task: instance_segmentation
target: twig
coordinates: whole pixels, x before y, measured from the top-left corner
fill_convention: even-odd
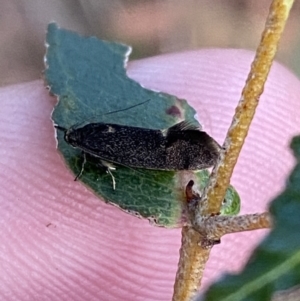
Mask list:
[[[194,229],[200,232],[207,240],[212,241],[216,241],[220,239],[223,235],[232,233],[241,232],[260,229],[266,228],[270,228],[272,223],[270,214],[266,212],[259,214],[250,214],[238,216],[220,216],[220,215],[209,217],[204,218],[196,224],[194,224]],[[206,233],[202,233],[204,229]]]
[[[179,265],[181,268],[177,271],[175,283],[174,288],[174,292],[172,301],[190,300],[191,294],[194,295],[197,291],[200,284],[199,282],[202,276],[206,261],[207,261],[210,253],[211,248],[205,248],[198,244],[193,243],[196,241],[202,241],[202,238],[199,232],[195,231],[192,227],[186,226],[182,228],[182,243],[180,251],[180,258]]]
[[[259,214],[250,214],[239,216],[232,216],[212,215],[208,217],[204,217],[199,214],[199,211],[195,210],[195,208],[201,200],[200,196],[192,190],[194,182],[191,180],[186,187],[187,203],[188,201],[186,210],[188,217],[192,224],[192,228],[200,233],[202,239],[197,243],[204,247],[206,246],[216,244],[216,242],[220,242],[221,237],[226,234],[241,232],[266,228],[270,228],[272,223],[270,214],[267,212]]]
[[[245,86],[223,146],[224,150],[220,155],[218,162],[215,167],[210,178],[209,183],[204,192],[202,200],[198,203],[194,209],[196,219],[190,219],[191,225],[182,229],[182,244],[178,269],[174,289],[173,301],[187,301],[192,299],[196,289],[200,284],[204,268],[210,252],[211,248],[216,241],[213,239],[229,232],[225,232],[232,226],[231,231],[235,229],[248,230],[255,225],[270,226],[270,221],[269,216],[265,214],[240,217],[242,219],[219,219],[220,216],[210,217],[215,214],[218,214],[235,165],[242,146],[247,135],[250,124],[252,120],[266,81],[272,63],[277,50],[278,44],[291,8],[294,0],[273,0],[259,47],[258,48]],[[205,237],[199,233],[203,233],[207,236],[207,228],[210,222],[215,223],[220,226],[212,226],[212,235],[208,234],[206,248],[204,248],[203,243]],[[190,192],[192,186],[187,188],[187,200],[192,207],[194,194]],[[192,229],[192,225],[196,226],[198,218],[203,222],[198,230],[198,234]],[[202,246],[198,243],[202,241]],[[221,228],[225,226],[226,230]]]
[[[209,216],[210,214],[219,212],[227,188],[229,184],[232,173],[252,120],[261,95],[274,58],[277,50],[279,41],[288,17],[293,0],[274,0],[271,5],[270,10],[262,36],[260,44],[257,49],[255,57],[238,105],[230,127],[223,145],[224,150],[221,155],[218,162],[213,170],[208,184],[204,192],[203,199],[199,208],[202,216]]]

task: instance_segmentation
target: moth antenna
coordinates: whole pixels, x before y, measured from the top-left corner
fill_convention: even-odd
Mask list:
[[[149,99],[145,101],[131,106],[124,109],[122,109],[114,111],[109,112],[104,114],[105,115],[107,115],[115,113],[124,111],[129,110],[136,107],[144,104],[150,101],[150,99]]]
[[[68,130],[66,128],[56,125],[54,125],[55,128],[61,131],[67,132],[66,131]]]

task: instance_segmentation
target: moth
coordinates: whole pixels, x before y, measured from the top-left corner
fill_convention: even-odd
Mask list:
[[[133,168],[174,171],[187,170],[199,170],[211,167],[215,164],[221,149],[220,145],[211,137],[197,126],[193,125],[186,121],[182,121],[167,129],[160,130],[106,123],[90,123],[81,127],[74,126],[68,129],[58,126],[54,126],[59,130],[64,131],[64,140],[73,147],[81,150],[84,158],[80,173],[76,176],[75,181],[83,173],[87,155],[99,159],[99,165],[104,167],[111,177],[113,182],[113,189],[115,189],[115,180],[111,171],[116,169],[115,164]]]

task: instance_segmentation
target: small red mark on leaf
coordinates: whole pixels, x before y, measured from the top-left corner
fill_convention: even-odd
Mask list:
[[[176,106],[172,105],[174,106],[172,106],[166,110],[166,113],[173,116],[181,118],[181,113],[180,109]]]

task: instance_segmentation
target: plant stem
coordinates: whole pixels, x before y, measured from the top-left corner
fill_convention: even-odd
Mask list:
[[[274,0],[271,5],[270,10],[262,36],[259,47],[258,46],[254,60],[239,102],[234,115],[223,146],[224,150],[221,154],[218,162],[212,172],[209,183],[204,192],[204,196],[199,209],[203,217],[220,211],[221,204],[230,181],[232,173],[248,131],[261,95],[263,92],[265,83],[278,47],[279,41],[287,20],[293,0]]]
[[[204,248],[200,246],[197,242],[201,240],[201,235],[191,227],[187,226],[182,228],[182,243],[180,251],[180,255],[179,268],[177,272],[174,287],[174,292],[173,296],[172,301],[190,300],[191,296],[195,295],[199,287],[206,261],[207,261],[210,253],[211,248]]]
[[[207,240],[214,241],[220,239],[223,235],[233,233],[268,228],[270,228],[272,223],[270,214],[266,212],[259,214],[250,214],[238,216],[220,216],[220,215],[203,218],[199,223],[193,225],[195,230],[202,231],[201,234],[205,236]],[[205,231],[205,233],[202,232]]]
[[[233,119],[223,146],[224,150],[220,155],[219,161],[214,168],[208,184],[204,192],[201,201],[201,206],[198,206],[194,218],[198,215],[203,218],[208,218],[213,214],[218,214],[235,165],[242,146],[247,135],[250,124],[252,120],[261,95],[274,58],[277,50],[279,41],[294,0],[273,0],[259,46],[249,74]],[[193,298],[201,281],[205,265],[209,255],[212,246],[204,249],[199,243],[203,237],[198,232],[194,231],[190,225],[182,229],[182,244],[178,269],[174,286],[174,290],[173,301],[187,301]],[[262,214],[259,218],[262,225],[269,226],[270,219]],[[242,220],[238,220],[244,228],[250,219],[241,216]],[[190,220],[191,224],[195,223],[195,220]],[[230,230],[234,232],[234,227]]]

